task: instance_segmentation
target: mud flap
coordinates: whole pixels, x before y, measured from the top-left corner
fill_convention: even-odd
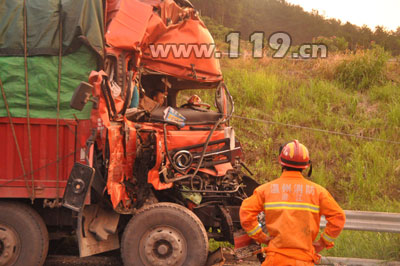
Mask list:
[[[104,252],[119,249],[120,245],[117,229],[119,218],[119,214],[111,210],[104,209],[98,205],[89,205],[84,207],[82,211],[78,214],[77,236],[79,247],[80,257],[85,257]]]
[[[77,212],[81,211],[83,207],[87,196],[91,186],[93,179],[95,170],[91,167],[79,163],[75,163],[71,171],[65,191],[63,197],[62,206]]]

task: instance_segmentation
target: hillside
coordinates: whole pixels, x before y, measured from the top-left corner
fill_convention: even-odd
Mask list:
[[[395,32],[388,32],[382,26],[372,30],[367,27],[360,27],[333,19],[327,19],[316,12],[308,13],[298,6],[292,5],[282,0],[212,0],[192,0],[215,38],[220,49],[226,51],[225,36],[231,31],[241,31],[242,58],[238,59],[222,59],[222,65],[225,80],[235,100],[235,114],[232,123],[245,151],[246,162],[256,178],[262,183],[278,177],[281,171],[277,159],[279,145],[297,138],[309,148],[313,165],[313,173],[311,180],[324,186],[328,189],[344,209],[400,213],[400,60],[393,61],[393,56],[400,55],[400,28]],[[264,31],[266,37],[277,30],[290,33],[294,45],[310,42],[323,42],[331,48],[327,59],[309,60],[273,59],[266,57],[257,60],[250,57],[248,37],[253,31]],[[345,231],[336,242],[336,248],[321,253],[326,256],[353,257],[390,260],[400,260],[400,238],[397,234]],[[205,102],[213,103],[213,96],[203,92],[198,92]],[[339,52],[332,49],[332,43],[339,40],[341,45],[334,44]]]
[[[260,60],[245,58],[234,60],[225,58],[222,62],[224,76],[235,101],[235,116],[232,123],[245,151],[245,160],[257,179],[261,182],[269,181],[279,176],[281,170],[277,160],[279,145],[293,139],[298,139],[309,148],[313,165],[312,180],[326,187],[344,208],[351,210],[400,212],[400,82],[390,78],[400,76],[400,63],[386,63],[385,54],[380,47],[368,52],[360,52],[356,55],[333,55],[327,60],[296,61],[287,59],[277,60],[267,58]],[[400,259],[400,237],[395,234],[387,234],[345,231],[336,243],[336,248],[324,253],[324,255],[381,259]],[[353,77],[346,77],[347,81],[357,80],[357,70],[367,86],[359,89],[350,83],[344,82],[339,78],[348,67],[352,68]],[[212,103],[213,95],[198,91],[205,102]],[[350,134],[354,136],[346,136],[341,134]],[[380,65],[381,58],[385,62]]]
[[[360,27],[334,19],[327,19],[316,11],[311,13],[304,11],[302,7],[288,3],[284,0],[191,0],[202,16],[210,17],[216,23],[240,32],[243,40],[248,40],[249,35],[255,31],[263,31],[267,37],[274,32],[280,31],[284,31],[290,34],[295,45],[312,42],[312,40],[321,36],[330,37],[334,36],[345,38],[348,43],[348,48],[354,50],[360,47],[366,48],[370,48],[372,43],[379,44],[394,55],[400,55],[400,24],[396,32],[387,31],[385,28],[380,26],[375,29],[371,29],[366,26]],[[363,12],[359,10],[355,12]]]

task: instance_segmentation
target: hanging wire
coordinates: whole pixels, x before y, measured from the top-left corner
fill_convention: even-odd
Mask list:
[[[398,141],[388,140],[384,139],[376,138],[361,136],[356,134],[352,134],[341,132],[322,129],[303,126],[296,125],[285,123],[267,120],[261,119],[244,117],[235,115],[232,117],[236,118],[258,122],[283,126],[301,129],[308,130],[330,134],[344,136],[351,137],[372,141],[382,142],[394,144],[400,144],[400,142]]]

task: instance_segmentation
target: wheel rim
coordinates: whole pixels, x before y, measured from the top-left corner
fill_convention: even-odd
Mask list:
[[[140,241],[139,250],[140,256],[145,265],[160,266],[169,265],[173,266],[177,266],[182,265],[186,257],[187,253],[187,244],[185,239],[180,231],[174,228],[165,226],[160,226],[149,230],[141,237]]]
[[[20,240],[17,233],[12,227],[2,224],[0,224],[0,265],[10,265],[14,264],[18,257],[20,253]]]

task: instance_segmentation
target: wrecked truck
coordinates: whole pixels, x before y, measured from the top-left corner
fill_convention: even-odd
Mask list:
[[[2,146],[10,150],[1,171],[0,198],[0,265],[40,265],[45,261],[49,238],[62,237],[65,232],[76,231],[80,257],[88,256],[120,248],[124,265],[205,265],[208,257],[208,240],[227,241],[240,247],[251,242],[243,240],[239,217],[239,207],[258,185],[246,172],[250,172],[244,164],[242,150],[229,121],[234,111],[234,102],[224,82],[218,60],[213,57],[200,57],[192,53],[181,56],[171,53],[154,57],[154,46],[177,45],[181,46],[213,44],[214,40],[191,3],[186,0],[132,0],[84,1],[78,5],[72,1],[48,1],[46,9],[42,1],[6,1],[5,9],[0,11],[14,16],[4,16],[0,25],[13,39],[0,38],[1,59],[8,64],[4,69],[10,69],[11,63],[19,61],[20,77],[12,78],[0,74],[4,107],[1,122],[4,138]],[[195,94],[182,104],[181,97],[186,92],[203,91],[216,95],[213,103],[205,103]],[[34,72],[43,67],[34,60],[49,60],[52,65],[51,71],[27,77],[30,71]],[[93,67],[87,82],[81,82],[74,91],[71,85],[84,80],[91,62]],[[45,28],[33,26],[43,25],[45,16],[55,22]],[[159,92],[166,98],[157,102],[154,97],[155,92]],[[23,80],[21,86],[12,83]],[[16,25],[7,22],[12,21],[11,17],[15,19]],[[93,55],[85,61],[85,54]],[[42,108],[52,103],[53,108]],[[46,88],[46,84],[52,84],[53,88]],[[71,99],[68,107],[65,98]],[[14,91],[12,84],[20,89]],[[15,32],[22,33],[17,38]]]

